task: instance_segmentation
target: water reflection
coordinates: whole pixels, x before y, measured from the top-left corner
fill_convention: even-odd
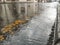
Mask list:
[[[13,36],[13,37],[11,37],[11,40],[10,43],[9,43],[10,45],[46,45],[47,44],[47,41],[49,39],[49,35],[51,33],[51,28],[53,25],[56,17],[56,8],[52,8],[52,7],[45,9],[43,8],[44,10],[42,10],[43,13],[41,13],[41,11],[40,11],[40,15],[37,16],[35,16],[28,22],[28,25],[26,24],[28,26],[25,26],[18,32],[19,35],[18,36]],[[43,5],[43,4],[41,4],[42,5],[42,7],[47,4],[46,4]],[[45,13],[47,10],[48,9],[48,13]],[[47,5],[51,6],[50,4]],[[51,12],[51,10],[54,12]],[[49,22],[46,21],[49,20]],[[52,15],[54,15],[52,16]],[[39,23],[37,24],[37,23]],[[52,5],[53,6],[53,5]],[[52,18],[53,17],[53,18]],[[39,24],[39,25],[38,25]]]

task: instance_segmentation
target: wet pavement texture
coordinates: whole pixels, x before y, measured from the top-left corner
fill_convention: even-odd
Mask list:
[[[53,25],[56,18],[56,4],[54,3],[42,3],[44,4],[40,4],[39,9],[40,7],[39,15],[34,16],[26,25],[27,26],[24,26],[21,30],[19,27],[20,31],[16,34],[18,35],[10,37],[10,41],[5,41],[4,45],[46,45],[47,43],[48,38],[49,40],[49,34],[51,33],[51,29]],[[43,7],[43,8],[42,9],[42,7]]]

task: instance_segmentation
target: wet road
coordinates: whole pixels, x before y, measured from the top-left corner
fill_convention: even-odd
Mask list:
[[[19,28],[20,31],[14,36],[10,37],[10,41],[5,41],[4,45],[46,45],[47,43],[48,37],[49,39],[49,34],[51,33],[51,29],[54,23],[56,16],[56,4],[54,3],[50,3],[52,4],[48,3],[50,4],[46,3],[44,4],[40,4],[39,9],[40,7],[40,12],[39,10],[40,13],[37,17],[37,15],[32,18],[26,25],[27,26],[25,26],[21,29]]]

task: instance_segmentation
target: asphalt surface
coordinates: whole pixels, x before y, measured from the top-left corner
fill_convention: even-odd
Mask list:
[[[42,3],[44,4],[40,3],[39,6],[40,4],[39,9],[40,9],[39,12],[38,17],[37,15],[32,18],[26,25],[27,26],[22,26],[24,27],[20,29],[19,27],[19,31],[20,30],[17,34],[16,32],[16,35],[12,36],[10,36],[10,40],[6,41],[4,41],[3,45],[46,45],[47,43],[48,38],[49,40],[49,34],[51,33],[51,29],[53,25],[56,18],[56,10],[57,12],[56,7],[56,3]]]

